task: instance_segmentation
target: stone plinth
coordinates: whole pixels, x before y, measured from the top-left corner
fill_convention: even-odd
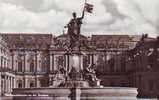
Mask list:
[[[33,88],[15,89],[13,90],[14,98],[17,100],[25,100],[23,99],[32,100],[137,100],[136,95],[137,97],[137,89],[135,88],[117,87],[99,87],[81,88],[63,88],[59,87],[61,88]]]

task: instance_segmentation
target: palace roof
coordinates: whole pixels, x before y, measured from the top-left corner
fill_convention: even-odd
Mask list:
[[[62,34],[56,37],[55,37],[51,34],[29,34],[25,33],[21,34],[16,33],[10,34],[1,33],[1,34],[4,39],[8,44],[8,46],[12,49],[22,48],[23,49],[50,49],[48,48],[58,46],[58,43],[62,45],[58,47],[63,47],[63,41],[64,43],[66,39],[70,37],[69,36],[68,34]],[[141,36],[139,35],[92,35],[91,37],[87,37],[81,34],[80,35],[81,39],[85,41],[85,45],[90,46],[92,46],[96,48],[105,49],[117,49],[115,48],[122,49],[131,49],[135,47],[137,42],[139,42],[141,40]],[[148,41],[152,39],[147,40]]]
[[[34,49],[38,48],[36,49],[43,48],[48,48],[51,43],[52,35],[50,34],[20,34],[16,33],[14,34],[2,34],[2,36],[8,44],[9,47],[13,49],[14,48],[25,48],[29,49],[30,48]]]

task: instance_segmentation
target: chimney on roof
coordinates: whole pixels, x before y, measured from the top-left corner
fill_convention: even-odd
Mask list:
[[[145,37],[146,38],[148,38],[148,34],[146,32]]]
[[[145,40],[143,39],[148,38],[148,34],[142,34],[142,36],[141,40]]]

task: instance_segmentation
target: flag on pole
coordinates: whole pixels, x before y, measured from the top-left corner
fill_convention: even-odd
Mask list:
[[[92,13],[93,7],[93,5],[88,3],[85,3],[85,11],[90,12],[88,13]]]

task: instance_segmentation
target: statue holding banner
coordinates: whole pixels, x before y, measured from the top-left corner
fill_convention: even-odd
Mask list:
[[[79,36],[81,28],[83,18],[84,18],[85,11],[90,12],[88,13],[92,13],[93,7],[93,5],[86,3],[85,4],[82,15],[81,17],[77,17],[75,12],[72,13],[73,17],[70,21],[65,27],[66,28],[68,28],[67,34],[69,34],[70,38],[70,46],[69,46],[71,50],[76,44],[77,43],[79,42]]]
[[[70,21],[67,26],[68,28],[68,34],[73,35],[79,35],[80,34],[80,30],[82,22],[82,20],[84,17],[84,10],[82,15],[83,16],[78,18],[77,19],[76,14],[74,11],[72,15],[74,16],[73,17]]]

